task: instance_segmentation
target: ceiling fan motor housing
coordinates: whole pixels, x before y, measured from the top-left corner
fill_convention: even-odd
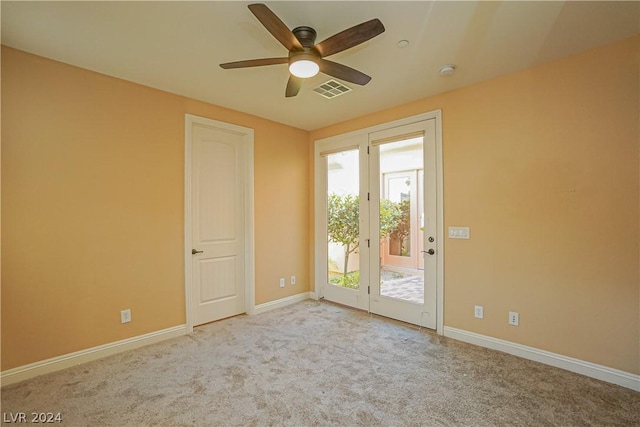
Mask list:
[[[316,32],[313,28],[306,26],[300,26],[291,30],[300,43],[304,48],[310,48],[314,47],[315,43],[316,36]]]

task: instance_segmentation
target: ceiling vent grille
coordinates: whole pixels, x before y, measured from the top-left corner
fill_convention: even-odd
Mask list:
[[[339,82],[332,79],[314,88],[313,90],[320,95],[328,99],[332,99],[336,97],[351,91],[352,89]]]

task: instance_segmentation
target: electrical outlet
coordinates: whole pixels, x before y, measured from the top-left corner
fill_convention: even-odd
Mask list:
[[[475,307],[474,314],[475,318],[483,319],[483,306],[480,306],[476,305]]]
[[[131,310],[129,309],[125,309],[127,310],[123,310],[120,312],[121,316],[121,323],[126,323],[131,322]]]
[[[514,326],[518,326],[519,324],[519,313],[515,312],[509,312],[509,324]]]
[[[280,288],[285,287],[285,280],[284,278],[280,278],[279,281],[279,286],[282,287]]]
[[[290,283],[291,285],[295,285],[296,283],[296,276],[294,275],[292,275],[290,279]]]

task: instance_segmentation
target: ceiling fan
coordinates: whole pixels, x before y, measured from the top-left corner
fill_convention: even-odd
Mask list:
[[[365,85],[370,81],[371,77],[357,70],[324,58],[358,45],[375,37],[386,30],[379,19],[373,19],[342,31],[326,39],[320,43],[315,44],[316,32],[313,28],[306,26],[300,26],[290,30],[265,4],[252,4],[247,7],[269,32],[289,51],[288,57],[268,58],[239,61],[220,64],[223,69],[229,69],[262,66],[288,63],[290,74],[285,93],[286,97],[296,96],[300,90],[304,79],[315,76],[319,71],[339,79],[360,85]]]

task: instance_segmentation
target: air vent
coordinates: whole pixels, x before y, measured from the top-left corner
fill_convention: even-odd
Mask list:
[[[332,99],[336,97],[351,91],[352,89],[339,82],[332,79],[314,88],[314,91],[320,95],[328,99]]]

